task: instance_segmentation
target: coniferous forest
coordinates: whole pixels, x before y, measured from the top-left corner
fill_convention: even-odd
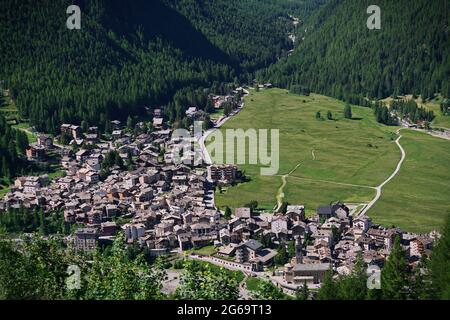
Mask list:
[[[437,92],[445,96],[450,96],[450,62],[449,47],[450,5],[447,0],[428,1],[424,0],[411,1],[407,0],[392,1],[386,0],[376,1],[381,11],[381,30],[369,30],[366,25],[369,15],[365,11],[372,2],[356,0],[329,0],[313,14],[306,23],[297,28],[298,43],[293,55],[258,73],[258,78],[271,81],[278,86],[289,88],[294,85],[301,85],[314,92],[318,92],[357,103],[361,102],[361,97],[368,97],[372,99],[382,99],[391,95],[412,94],[420,95],[426,99],[432,98]]]
[[[79,123],[83,120],[104,126],[107,120],[142,114],[146,107],[153,107],[170,102],[177,91],[187,87],[210,87],[213,82],[222,83],[236,81],[238,77],[274,62],[293,46],[285,35],[292,23],[285,11],[301,12],[302,5],[275,0],[251,1],[208,1],[136,0],[129,2],[118,0],[80,0],[76,1],[60,0],[8,0],[0,2],[0,34],[2,41],[0,48],[1,61],[0,78],[9,90],[19,109],[21,117],[28,119],[37,130],[56,133],[61,123]],[[82,14],[82,30],[68,30],[65,26],[67,18],[66,9],[71,4],[79,4]],[[309,3],[303,11],[310,11],[313,6]]]

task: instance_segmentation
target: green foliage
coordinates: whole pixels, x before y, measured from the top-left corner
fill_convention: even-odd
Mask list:
[[[447,0],[432,1],[418,0],[413,2],[406,0],[393,1],[381,0],[376,3],[382,10],[382,30],[370,30],[364,26],[368,17],[366,13],[368,2],[356,0],[343,1],[330,0],[308,19],[305,25],[298,29],[298,37],[303,38],[292,55],[271,66],[267,69],[257,73],[257,79],[261,81],[270,81],[278,87],[288,88],[298,84],[307,87],[313,92],[318,92],[356,103],[361,95],[373,98],[384,98],[394,94],[419,93],[426,98],[432,98],[435,92],[443,92],[444,96],[449,90],[447,70],[450,70],[450,56],[441,54],[448,51],[449,36],[442,24],[448,20],[448,11],[444,10]],[[426,15],[417,13],[426,11]]]
[[[236,300],[239,294],[237,277],[230,276],[229,272],[223,268],[214,269],[208,264],[200,264],[193,261],[186,261],[184,265],[184,270],[180,280],[180,284],[176,291],[176,297],[180,299],[201,300]]]
[[[28,300],[43,299],[62,299],[66,298],[65,286],[66,272],[70,259],[61,248],[61,243],[54,240],[47,241],[36,239],[32,241],[25,239],[19,246],[8,240],[0,238],[0,299],[24,299]]]
[[[441,102],[440,107],[441,113],[444,115],[450,115],[450,99],[448,98],[446,99],[445,99]]]
[[[224,214],[225,219],[230,219],[232,215],[232,211],[230,207],[226,206]]]
[[[130,260],[121,238],[115,241],[110,251],[94,253],[91,264],[84,261],[89,257],[76,256],[69,250],[65,249],[59,240],[44,240],[39,238],[25,239],[19,243],[14,243],[2,237],[0,243],[0,299],[44,299],[48,300],[61,299],[99,299],[143,300],[158,299],[162,298],[161,290],[164,273],[158,260],[151,268],[144,260],[142,255],[138,255],[134,260]],[[80,289],[66,287],[69,275],[67,270],[72,264],[80,268]]]
[[[45,213],[42,209],[37,208],[33,209],[29,209],[23,207],[19,208],[10,208],[0,214],[0,226],[2,226],[7,233],[29,233],[38,232],[42,235],[55,234],[68,234],[68,227],[64,220],[64,215],[62,211],[58,210]]]
[[[449,300],[450,298],[450,226],[450,212],[448,212],[446,219],[445,224],[443,228],[441,238],[437,242],[436,247],[433,249],[430,260],[429,267],[431,275],[431,279],[433,286],[435,298]]]
[[[309,300],[310,296],[310,293],[306,283],[305,281],[304,284],[296,290],[296,294],[295,296],[297,300],[303,300],[301,301]]]
[[[112,167],[115,166],[117,166],[122,169],[124,168],[124,164],[123,159],[122,159],[117,151],[111,151],[107,153],[103,161],[102,162],[102,170],[107,171]]]
[[[0,71],[0,75],[18,107],[21,116],[30,120],[31,125],[40,131],[57,133],[60,123],[80,123],[84,120],[88,123],[98,125],[107,132],[111,131],[109,120],[145,115],[145,106],[152,107],[170,102],[167,110],[175,114],[174,97],[177,92],[188,87],[209,87],[211,83],[236,82],[238,74],[249,79],[248,73],[274,62],[292,48],[292,44],[285,34],[292,29],[292,22],[286,12],[299,12],[303,7],[310,12],[316,3],[306,5],[269,0],[220,0],[214,1],[136,0],[131,4],[118,0],[82,1],[82,29],[75,32],[63,28],[67,19],[66,8],[72,3],[67,0],[42,0],[37,7],[32,0],[17,1],[7,0],[0,3],[0,19],[3,23],[0,32],[3,44],[0,49],[0,58],[4,66]],[[10,52],[21,52],[20,56]]]
[[[330,110],[329,112],[328,110],[327,115],[327,119],[329,120],[333,120],[333,116]]]
[[[245,206],[243,207],[250,208],[252,213],[257,209],[258,205],[258,201],[254,200],[251,200],[250,202],[245,205],[243,205]]]
[[[411,122],[415,123],[418,121],[426,121],[430,122],[434,120],[435,116],[433,111],[430,111],[422,107],[418,107],[417,103],[413,100],[404,101],[400,101],[394,100],[391,105],[391,109],[397,112],[402,118],[408,118]]]
[[[347,103],[344,108],[344,117],[347,119],[352,119],[352,112],[350,104]]]
[[[289,260],[289,256],[284,243],[282,244],[281,244],[278,250],[278,252],[274,259],[275,264],[278,265],[282,265],[286,264]]]
[[[374,108],[374,113],[376,117],[377,122],[387,125],[397,125],[398,123],[397,118],[390,113],[389,108],[379,103],[375,103]]]
[[[281,300],[286,298],[286,296],[281,289],[274,285],[271,281],[265,280],[260,282],[255,292],[255,295],[256,299],[261,300]]]
[[[320,288],[317,293],[317,297],[315,297],[319,300],[337,300],[338,298],[338,293],[337,286],[333,279],[333,271],[330,269],[325,275],[320,287]]]
[[[18,130],[12,129],[10,125],[8,125],[6,120],[0,113],[0,182],[2,178],[8,180],[9,180],[16,176],[21,169],[25,166],[24,163],[20,157],[19,154],[24,152],[25,148],[28,144],[28,139],[25,133]]]
[[[321,115],[320,111],[317,111],[315,115],[316,120],[317,119],[321,119]]]
[[[397,300],[403,300],[409,298],[409,289],[411,273],[405,253],[401,247],[400,242],[400,238],[397,236],[395,240],[390,254],[381,273],[381,285],[383,297],[384,299]]]
[[[87,300],[153,300],[162,298],[161,290],[162,286],[162,281],[165,275],[159,260],[150,268],[145,261],[143,256],[139,256],[133,260],[129,260],[127,250],[123,247],[122,239],[117,238],[114,243],[109,255],[105,255],[98,252],[94,254],[92,266],[86,269],[85,290],[84,294]]]

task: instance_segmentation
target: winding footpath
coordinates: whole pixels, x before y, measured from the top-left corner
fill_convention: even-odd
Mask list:
[[[283,200],[285,196],[284,191],[284,189],[287,183],[287,178],[294,172],[295,172],[302,163],[300,162],[287,174],[285,175],[281,175],[282,183],[282,184],[278,190],[276,197],[277,201],[277,206],[275,210],[278,211],[281,207],[283,203]]]
[[[380,198],[382,194],[382,188],[396,176],[400,170],[403,163],[406,157],[406,153],[399,141],[403,137],[400,135],[395,142],[399,148],[401,152],[401,158],[395,170],[390,177],[386,179],[383,183],[376,187],[375,186],[376,191],[376,195],[374,199],[368,204],[367,204],[359,214],[359,216],[362,216],[366,214],[376,203]],[[401,128],[396,132],[398,135],[403,128]]]

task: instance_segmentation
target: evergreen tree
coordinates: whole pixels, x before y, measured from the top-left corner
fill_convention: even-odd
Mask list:
[[[344,111],[344,117],[347,119],[352,119],[352,112],[350,104],[347,103],[345,106]]]
[[[386,262],[381,274],[381,288],[384,299],[400,300],[404,300],[409,297],[410,275],[410,271],[406,255],[401,246],[399,235],[395,239],[391,252]]]
[[[321,115],[320,111],[317,111],[315,116],[317,120],[318,119],[321,119]]]
[[[437,242],[431,254],[429,266],[429,269],[431,276],[433,291],[435,298],[449,300],[450,298],[450,226],[450,213],[448,211],[444,226],[441,233],[441,238]]]
[[[338,289],[333,279],[333,271],[330,269],[325,275],[317,294],[317,299],[320,300],[335,300],[339,297],[337,295]]]
[[[277,255],[275,256],[274,261],[277,265],[283,265],[287,263],[289,259],[287,252],[286,247],[284,243],[282,243],[279,248],[278,251]]]
[[[327,119],[329,120],[333,120],[333,116],[330,110],[329,112],[328,110],[327,115]]]
[[[296,298],[297,300],[301,300],[306,301],[304,300],[309,300],[310,294],[308,287],[305,280],[302,286],[297,289],[296,292]]]

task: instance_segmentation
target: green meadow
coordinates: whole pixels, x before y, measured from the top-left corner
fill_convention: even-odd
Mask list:
[[[277,176],[260,176],[260,164],[247,164],[239,166],[251,180],[216,193],[216,203],[218,207],[230,206],[232,208],[243,206],[253,200],[257,200],[260,208],[271,210],[277,205],[277,194],[284,193],[282,200],[294,204],[304,204],[309,213],[314,212],[317,207],[338,200],[350,203],[367,203],[375,196],[374,187],[379,185],[392,174],[400,158],[400,151],[395,143],[397,127],[389,127],[376,123],[372,109],[352,105],[353,119],[345,119],[343,112],[345,103],[329,97],[314,94],[307,96],[293,94],[281,89],[271,89],[258,92],[253,90],[246,98],[244,109],[226,123],[220,130],[225,135],[226,129],[278,129],[280,136],[280,164]],[[386,205],[389,212],[385,212],[383,207],[372,209],[375,220],[385,224],[398,223],[393,218],[407,206],[402,204],[391,206]],[[412,180],[405,185],[415,196],[417,201],[422,200],[424,206],[433,208],[432,198],[421,199],[421,195],[430,187],[426,183],[410,188],[415,176],[411,173],[407,176]],[[430,220],[424,229],[434,227],[441,219],[441,214],[436,214],[436,209],[430,209]],[[412,139],[411,144],[433,142],[437,139],[426,136],[422,139]],[[449,202],[443,189],[438,196],[441,203]],[[443,140],[434,143],[450,147],[450,142]],[[219,155],[227,146],[220,146],[213,153]],[[290,173],[283,188],[282,176]],[[427,183],[432,184],[434,179],[440,179],[433,174]],[[328,110],[333,114],[333,120],[326,119]],[[430,173],[426,170],[421,172],[425,178]],[[321,119],[315,118],[318,111],[321,115]],[[411,210],[410,215],[416,215],[415,210]],[[444,167],[447,156],[442,158]],[[385,201],[384,196],[380,203],[381,207]],[[427,149],[433,146],[418,146]],[[402,224],[406,228],[415,226]],[[419,204],[411,203],[412,208]],[[248,147],[245,154],[248,158]],[[434,163],[426,163],[432,167]],[[402,134],[407,135],[403,129]],[[395,179],[390,183],[396,183]]]
[[[433,137],[424,133],[402,130],[402,138],[400,142],[405,150],[406,154],[406,159],[398,175],[384,187],[382,196],[369,213],[376,221],[385,225],[395,225],[405,229],[417,232],[426,232],[432,229],[439,229],[443,223],[445,215],[450,211],[450,141]]]

